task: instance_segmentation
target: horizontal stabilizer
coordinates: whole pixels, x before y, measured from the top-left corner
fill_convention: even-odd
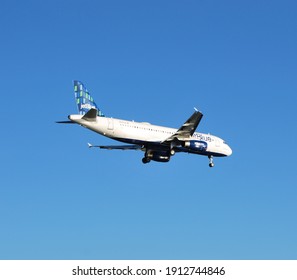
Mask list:
[[[91,109],[81,118],[88,121],[96,121],[97,113],[97,109],[91,108],[93,109]]]
[[[112,150],[114,149],[123,150],[142,150],[142,146],[138,145],[121,145],[117,146],[115,145],[109,146],[93,145],[89,143],[88,142],[88,147],[91,148],[96,148]]]
[[[56,123],[65,124],[75,124],[75,122],[74,122],[70,120],[71,121],[56,121]]]

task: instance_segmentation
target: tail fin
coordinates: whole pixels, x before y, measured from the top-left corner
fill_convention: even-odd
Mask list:
[[[82,82],[75,80],[74,83],[74,88],[76,103],[78,108],[79,114],[84,115],[92,108],[97,109],[97,115],[103,117],[104,115],[100,109],[97,106],[94,100],[90,94],[89,93],[87,89],[83,84]]]

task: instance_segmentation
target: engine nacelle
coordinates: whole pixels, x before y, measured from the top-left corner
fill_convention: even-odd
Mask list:
[[[206,151],[207,147],[207,143],[205,141],[191,140],[189,141],[185,141],[184,146],[185,147],[189,149],[189,150],[198,151]]]
[[[167,162],[171,159],[170,158],[171,155],[169,151],[147,151],[145,157],[151,160],[159,162]]]

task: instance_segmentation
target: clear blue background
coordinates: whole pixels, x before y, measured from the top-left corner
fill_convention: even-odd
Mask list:
[[[0,231],[0,259],[297,259],[297,174],[296,164],[297,46],[297,1],[235,1],[203,0],[171,1],[80,1],[76,0],[26,1],[1,1],[0,13],[1,144]],[[178,128],[192,113],[194,105],[205,114],[198,130],[220,136],[228,142],[234,151],[232,157],[215,159],[216,166],[210,170],[206,157],[178,153],[168,164],[153,162],[146,165],[141,164],[142,153],[133,151],[106,151],[87,148],[87,143],[112,145],[116,142],[75,125],[57,125],[54,121],[67,119],[67,115],[76,113],[72,80],[82,80],[104,113],[108,116],[157,124]]]

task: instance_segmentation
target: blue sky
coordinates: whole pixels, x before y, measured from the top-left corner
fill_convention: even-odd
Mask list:
[[[0,259],[297,259],[297,177],[296,173],[297,37],[296,1],[130,1],[30,1],[2,1],[0,13],[0,72],[2,93],[0,219]],[[178,128],[190,115],[195,106],[205,114],[197,130],[220,136],[228,142],[234,151],[232,157],[215,159],[216,166],[210,170],[207,158],[179,153],[167,164],[152,162],[146,165],[141,164],[142,153],[133,151],[109,151],[88,149],[86,142],[111,145],[115,142],[80,127],[54,124],[56,120],[65,120],[69,114],[76,113],[72,83],[74,79],[83,81],[103,112],[108,116],[157,124]]]

